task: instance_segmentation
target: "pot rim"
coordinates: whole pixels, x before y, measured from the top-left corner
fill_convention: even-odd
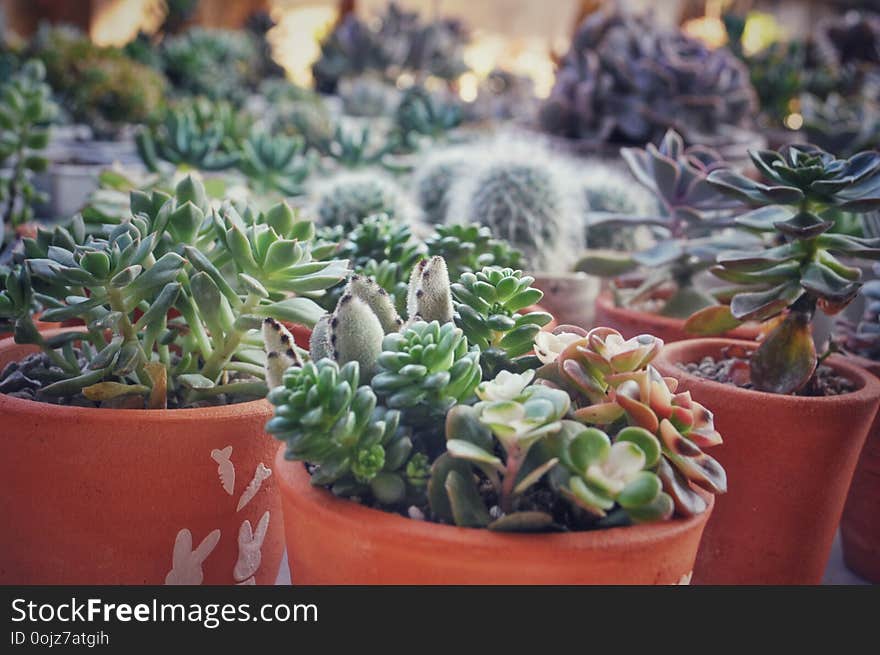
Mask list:
[[[403,517],[399,514],[365,506],[350,500],[334,496],[330,491],[312,485],[304,463],[285,459],[286,444],[281,443],[276,455],[274,473],[278,476],[282,497],[295,494],[310,517],[334,515],[354,531],[371,533],[373,539],[380,541],[397,540],[399,533],[405,533],[407,538],[422,541],[429,541],[454,548],[466,547],[487,548],[540,543],[569,550],[598,550],[623,545],[628,549],[648,547],[659,542],[674,538],[698,527],[710,518],[714,504],[714,495],[701,493],[707,502],[707,508],[699,515],[659,522],[594,530],[536,533],[512,533],[494,532],[484,528],[468,528]]]
[[[799,396],[773,393],[744,388],[707,379],[688,372],[678,366],[679,363],[692,363],[694,358],[683,356],[687,352],[695,348],[717,352],[723,347],[734,345],[755,348],[755,342],[740,339],[718,338],[699,338],[665,344],[655,362],[660,362],[676,370],[676,376],[687,380],[693,384],[698,383],[717,393],[725,393],[742,398],[743,402],[753,401],[758,398],[764,403],[790,406],[808,403],[817,405],[839,403],[843,401],[852,402],[868,401],[872,398],[880,397],[880,380],[868,371],[838,355],[830,356],[825,363],[838,373],[842,374],[858,386],[854,391],[834,396]]]
[[[166,409],[118,409],[83,407],[60,405],[16,398],[0,393],[0,414],[5,415],[13,413],[19,415],[32,416],[53,414],[57,416],[88,417],[88,420],[96,423],[142,421],[159,422],[187,420],[193,422],[208,420],[216,421],[254,417],[267,414],[271,407],[266,399],[200,408]],[[29,346],[15,343],[14,337],[0,338],[0,354],[16,348],[29,348]],[[52,335],[76,328],[56,328],[42,331],[43,334]]]

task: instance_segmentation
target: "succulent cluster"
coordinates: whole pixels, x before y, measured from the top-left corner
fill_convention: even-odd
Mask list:
[[[670,130],[659,145],[648,144],[645,149],[623,148],[621,153],[635,179],[655,196],[660,212],[653,215],[614,214],[608,213],[592,217],[590,229],[603,225],[645,225],[661,232],[655,245],[645,250],[632,253],[615,251],[588,251],[576,266],[578,270],[597,275],[616,276],[642,268],[646,272],[644,279],[636,289],[618,290],[618,302],[629,304],[651,298],[663,284],[674,283],[675,291],[664,303],[659,313],[666,316],[685,317],[704,307],[718,304],[713,297],[694,287],[694,274],[711,267],[719,250],[731,248],[734,242],[719,230],[733,224],[731,211],[738,205],[708,182],[708,175],[727,166],[717,153],[708,148],[697,146],[686,148],[680,135]]]
[[[219,29],[192,28],[184,33],[163,39],[160,55],[163,69],[169,80],[179,92],[194,96],[203,96],[215,100],[227,100],[238,104],[243,101],[247,90],[253,87],[258,73],[257,68],[261,60],[254,42],[248,33]]]
[[[844,161],[814,146],[788,146],[778,151],[751,152],[753,163],[763,177],[761,183],[729,170],[712,172],[708,180],[720,190],[754,208],[736,219],[740,226],[769,235],[768,246],[755,250],[735,250],[720,254],[711,272],[735,286],[729,307],[706,308],[689,319],[688,326],[692,331],[707,333],[722,331],[747,320],[766,321],[782,316],[750,359],[751,380],[757,389],[787,394],[801,389],[811,379],[818,362],[810,327],[817,308],[830,315],[840,312],[856,297],[861,286],[861,270],[852,264],[859,258],[880,259],[880,239],[832,233],[837,212],[865,213],[880,208],[880,154],[866,150]]]
[[[865,301],[865,306],[860,320],[855,324],[845,321],[840,321],[839,328],[842,344],[846,351],[853,353],[874,361],[880,360],[880,265],[875,264],[873,268],[873,276],[861,287],[861,294]]]
[[[312,259],[313,223],[298,219],[284,203],[262,213],[248,210],[241,214],[228,204],[218,211],[209,208],[204,186],[189,176],[179,183],[174,193],[132,191],[130,216],[117,225],[107,225],[99,234],[87,234],[81,218],[75,218],[69,228],[41,229],[35,239],[24,239],[24,261],[7,276],[6,290],[0,296],[0,316],[14,322],[16,342],[41,348],[40,365],[16,377],[16,393],[41,400],[76,399],[115,406],[159,408],[264,396],[264,355],[259,331],[264,318],[313,325],[322,311],[307,295],[336,284],[345,274],[345,261]],[[33,324],[34,300],[44,307],[42,318],[48,321],[74,321],[81,328],[46,338]],[[16,370],[6,370],[4,377],[15,376]]]
[[[414,85],[405,91],[394,113],[394,136],[396,148],[410,151],[418,149],[420,140],[424,138],[435,140],[459,125],[463,119],[459,105],[441,101],[422,86]]]
[[[698,142],[718,133],[725,126],[744,126],[755,108],[755,97],[745,65],[724,49],[713,50],[678,31],[660,32],[648,17],[638,17],[610,11],[597,11],[586,18],[573,39],[570,51],[562,61],[553,90],[539,113],[542,126],[551,133],[600,145],[607,142],[639,145],[660,139],[666,130],[672,128],[686,135],[689,142]]]
[[[33,185],[32,175],[45,169],[48,161],[40,153],[46,148],[49,138],[49,124],[57,110],[50,98],[51,90],[45,83],[45,69],[39,61],[29,61],[0,88],[0,164],[10,172],[3,174],[0,180],[0,201],[2,205],[0,228],[0,247],[5,242],[7,229],[23,224],[33,218],[33,205],[42,196]]]
[[[429,255],[443,257],[447,264],[451,279],[457,279],[462,273],[475,272],[489,266],[516,269],[521,267],[522,253],[509,245],[507,241],[494,238],[490,229],[477,223],[465,224],[435,225],[434,233],[424,241]]]
[[[305,182],[316,166],[315,158],[305,153],[305,143],[301,138],[277,135],[255,130],[241,145],[241,159],[239,165],[240,170],[248,179],[254,191],[258,194],[276,192],[288,197],[304,194]]]
[[[52,27],[44,24],[39,30],[28,49],[30,55],[42,61],[46,68],[48,81],[64,107],[75,120],[89,124],[98,136],[114,136],[126,124],[146,123],[160,108],[166,88],[166,80],[162,74],[145,65],[131,59],[117,48],[95,46],[87,35],[71,27]]]
[[[822,100],[812,95],[806,95],[801,98],[800,108],[804,121],[803,129],[810,142],[829,152],[833,152],[841,156],[850,156],[866,149],[870,149],[880,142],[880,104],[865,96],[845,97],[835,93]]]
[[[726,484],[724,470],[701,449],[720,443],[710,412],[649,366],[663,342],[646,335],[627,341],[613,330],[598,328],[589,332],[565,325],[550,333],[540,329],[553,317],[540,312],[520,313],[542,296],[519,271],[492,266],[463,274],[450,286],[444,259],[435,256],[414,266],[408,291],[408,322],[398,317],[386,293],[368,277],[352,276],[334,311],[319,320],[311,338],[310,361],[269,376],[279,385],[268,394],[277,411],[266,430],[287,442],[287,458],[306,461],[314,485],[416,518],[503,531],[537,531],[597,528],[689,516],[706,510],[706,499],[692,485],[723,494]],[[278,343],[268,360],[293,361],[282,356],[285,343]]]
[[[445,19],[423,22],[416,13],[407,12],[391,1],[386,12],[373,24],[363,21],[353,13],[347,14],[321,44],[321,55],[312,68],[316,89],[323,93],[333,93],[343,78],[356,77],[365,73],[373,73],[393,82],[401,74],[407,72],[418,77],[430,75],[445,79],[454,79],[466,70],[462,57],[462,50],[467,37],[461,23]]]

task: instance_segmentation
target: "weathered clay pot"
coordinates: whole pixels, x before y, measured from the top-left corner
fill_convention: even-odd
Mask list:
[[[310,477],[302,463],[285,461],[283,445],[276,454],[275,469],[281,486],[290,572],[293,584],[679,584],[688,582],[701,535],[712,508],[697,517],[660,523],[587,532],[543,534],[505,534],[413,520],[363,506],[310,485]]]
[[[278,443],[262,430],[272,411],[268,402],[260,401],[203,409],[155,410],[119,410],[58,406],[0,395],[0,414],[2,418],[0,472],[3,488],[0,516],[5,536],[0,541],[0,584],[272,584],[276,579],[284,547],[277,477],[270,469]],[[7,339],[0,342],[0,368],[34,350]]]
[[[722,349],[730,345],[753,346],[750,342],[725,339],[699,339],[668,344],[653,363],[662,374],[679,380],[678,391],[690,391],[695,399],[714,413],[715,424],[725,442],[712,449],[712,454],[726,469],[729,481],[728,493],[716,499],[715,515],[705,534],[695,566],[694,582],[704,584],[816,584],[821,581],[858,456],[880,403],[880,382],[870,374],[839,357],[829,358],[828,365],[856,384],[855,392],[835,397],[801,397],[758,392],[702,379],[683,371],[677,364],[699,361],[706,356],[720,357]]]
[[[848,568],[862,577],[874,583],[880,584],[880,415],[874,421],[861,453],[852,481],[840,524],[844,560]],[[880,377],[880,363],[863,358],[849,356],[853,362],[869,371],[875,376]]]
[[[693,339],[694,335],[684,331],[684,320],[640,311],[625,307],[616,307],[611,293],[607,291],[600,294],[596,300],[594,325],[613,328],[617,330],[627,339],[642,334],[650,334],[662,339],[666,343]],[[758,325],[744,325],[726,334],[727,337],[753,340],[758,337],[759,329]]]

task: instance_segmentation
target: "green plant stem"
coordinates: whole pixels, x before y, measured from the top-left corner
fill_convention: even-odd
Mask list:
[[[137,343],[141,356],[140,361],[134,373],[136,378],[140,384],[147,386],[151,386],[150,379],[144,369],[144,363],[149,359],[138,339],[136,331],[129,318],[122,293],[118,290],[110,286],[105,287],[108,297],[108,301],[112,310],[120,312],[121,316],[119,323],[121,332],[125,343]]]
[[[198,400],[214,397],[223,394],[234,394],[264,396],[268,393],[268,388],[263,381],[242,381],[222,385],[218,385],[208,389],[195,390],[187,400],[191,403]]]
[[[24,149],[28,133],[27,129],[25,128],[19,138],[19,145],[15,153],[15,163],[11,177],[9,182],[7,204],[3,217],[3,224],[15,227],[18,223],[14,218],[15,201],[25,173],[24,166]]]
[[[501,510],[505,513],[512,512],[513,494],[516,478],[521,468],[524,458],[518,446],[513,446],[507,453],[506,468],[502,482],[499,503]]]
[[[223,370],[235,353],[247,330],[233,329],[226,336],[221,347],[215,350],[206,361],[202,369],[202,375],[211,380],[216,381]],[[241,308],[240,316],[250,314],[259,302],[260,298],[255,294],[250,293]]]

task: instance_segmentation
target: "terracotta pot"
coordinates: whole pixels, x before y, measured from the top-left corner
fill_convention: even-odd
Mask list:
[[[714,382],[686,373],[676,364],[700,361],[705,356],[719,357],[722,349],[730,345],[751,346],[750,342],[725,339],[699,339],[667,344],[654,363],[661,374],[679,379],[679,391],[690,391],[695,399],[714,413],[715,424],[725,441],[710,452],[725,468],[730,482],[728,493],[717,498],[715,515],[704,536],[694,572],[694,582],[706,584],[816,584],[821,581],[857,459],[880,402],[880,382],[870,374],[837,356],[827,362],[838,373],[855,382],[855,392],[835,397],[801,397],[763,393]]]
[[[150,410],[119,410],[58,406],[0,395],[0,414],[2,418],[0,472],[3,487],[0,520],[5,536],[0,541],[0,584],[161,584],[165,583],[274,584],[284,549],[282,523],[276,475],[268,475],[278,443],[262,431],[273,410],[265,400],[204,409]],[[0,368],[34,350],[7,340],[0,341]]]
[[[278,451],[274,465],[281,486],[290,572],[293,584],[681,584],[688,583],[699,541],[712,507],[698,517],[655,524],[587,532],[544,534],[503,534],[418,521],[363,506],[310,485],[310,477],[302,463],[285,461],[283,445]]]
[[[615,305],[611,292],[606,291],[600,294],[596,301],[594,325],[613,328],[619,331],[626,339],[642,334],[650,334],[660,338],[666,343],[694,339],[693,335],[684,330],[684,320],[653,314]],[[759,333],[759,325],[743,325],[723,336],[751,340],[756,339]]]
[[[553,315],[558,324],[565,324],[589,327],[594,324],[593,319],[596,296],[599,292],[600,283],[598,279],[581,273],[554,274],[537,272],[530,272],[535,279],[534,286],[544,292],[544,296],[541,300],[540,306]]]
[[[874,583],[880,584],[880,415],[874,421],[861,453],[851,484],[842,517],[840,527],[844,560],[848,568],[862,577]],[[863,358],[849,356],[850,360],[880,378],[880,363]]]

